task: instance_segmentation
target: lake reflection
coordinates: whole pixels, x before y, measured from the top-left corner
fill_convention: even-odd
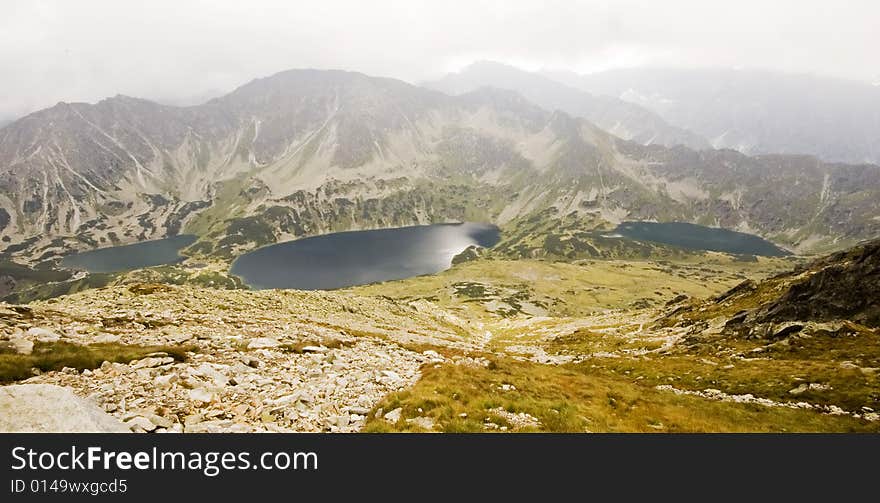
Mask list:
[[[487,224],[463,223],[459,224],[443,224],[374,230],[343,232],[301,239],[264,247],[244,255],[234,261],[230,272],[241,277],[250,287],[258,288],[330,289],[437,273],[450,267],[452,258],[470,245],[492,246],[499,241],[499,228]]]
[[[650,241],[678,246],[686,249],[714,251],[746,255],[777,256],[789,255],[789,252],[758,236],[745,233],[687,223],[677,222],[658,223],[654,222],[623,222],[615,229],[616,233],[631,239]]]
[[[126,245],[103,248],[69,255],[62,259],[62,267],[81,269],[98,273],[123,271],[178,262],[184,259],[178,252],[196,241],[196,236],[190,235],[180,235],[172,237]]]

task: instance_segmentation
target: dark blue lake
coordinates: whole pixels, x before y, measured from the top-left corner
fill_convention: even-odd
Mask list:
[[[490,247],[499,241],[499,229],[493,225],[473,223],[462,223],[405,227],[389,229],[342,232],[290,241],[261,248],[241,256],[233,262],[231,271],[252,288],[332,289],[436,273],[449,268],[453,257],[471,245]]]
[[[677,222],[664,223],[646,222],[623,222],[615,229],[616,233],[631,239],[657,242],[694,250],[702,250],[723,252],[742,255],[783,256],[791,254],[785,250],[758,236],[724,229],[708,227],[694,224]]]
[[[116,272],[179,262],[184,259],[179,252],[196,241],[196,236],[190,235],[178,235],[178,236],[126,245],[98,249],[69,255],[63,258],[62,266],[75,269],[82,269],[92,272]]]

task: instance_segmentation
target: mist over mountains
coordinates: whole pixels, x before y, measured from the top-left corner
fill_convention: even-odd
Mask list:
[[[880,87],[866,83],[814,76],[750,70],[700,69],[627,69],[580,75],[568,72],[545,73],[547,77],[597,95],[616,97],[645,107],[673,125],[692,131],[708,139],[714,148],[732,148],[747,154],[781,153],[814,155],[828,161],[856,163],[880,163]]]
[[[585,118],[605,130],[617,136],[643,144],[658,144],[666,146],[682,145],[696,149],[710,148],[710,143],[698,135],[670,124],[646,107],[611,96],[591,94],[563,84],[535,73],[523,71],[511,66],[485,61],[472,64],[459,72],[450,74],[439,80],[425,83],[424,86],[454,95],[470,92],[483,87],[491,87],[516,91],[530,101],[547,110],[561,110],[573,116]]]

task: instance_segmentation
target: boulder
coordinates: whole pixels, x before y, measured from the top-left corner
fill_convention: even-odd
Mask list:
[[[412,424],[420,428],[427,430],[432,430],[435,425],[433,418],[422,416],[405,420],[408,424]]]
[[[128,433],[130,428],[91,402],[74,394],[69,388],[44,384],[5,385],[0,388],[0,432],[67,433]]]
[[[26,332],[27,336],[40,342],[54,342],[58,341],[62,337],[57,334],[47,329],[36,327],[32,327]]]
[[[34,344],[32,341],[20,338],[16,338],[8,341],[0,341],[0,350],[12,351],[18,354],[27,355],[31,354],[33,350]]]
[[[141,416],[135,416],[127,421],[125,424],[134,432],[139,432],[141,431],[150,432],[156,429],[156,425],[149,419],[145,417]]]
[[[383,418],[388,422],[394,424],[392,423],[396,423],[400,420],[402,413],[402,408],[399,407],[395,409],[385,414],[384,414]]]
[[[194,401],[198,402],[209,403],[215,399],[214,394],[209,391],[202,388],[195,388],[188,391],[189,398]]]
[[[107,333],[101,333],[94,337],[92,341],[94,343],[104,343],[106,344],[119,342],[121,338],[119,335]]]
[[[138,360],[130,362],[131,367],[135,369],[149,368],[153,368],[171,364],[174,363],[174,358],[165,356],[167,357],[148,357]]]
[[[251,339],[248,343],[247,348],[250,349],[260,349],[277,347],[282,344],[278,341],[279,340],[263,337]]]

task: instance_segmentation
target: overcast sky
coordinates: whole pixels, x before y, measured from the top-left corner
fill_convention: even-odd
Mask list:
[[[813,73],[873,82],[880,79],[880,1],[742,0],[584,1],[378,0],[366,1],[152,0],[145,2],[111,0],[75,1],[3,0],[0,11],[0,118],[11,118],[64,101],[95,101],[117,93],[175,102],[197,99],[228,91],[254,78],[293,68],[343,68],[415,82],[458,69],[475,60],[492,59],[530,69],[569,69],[583,73],[632,66],[739,67]]]

